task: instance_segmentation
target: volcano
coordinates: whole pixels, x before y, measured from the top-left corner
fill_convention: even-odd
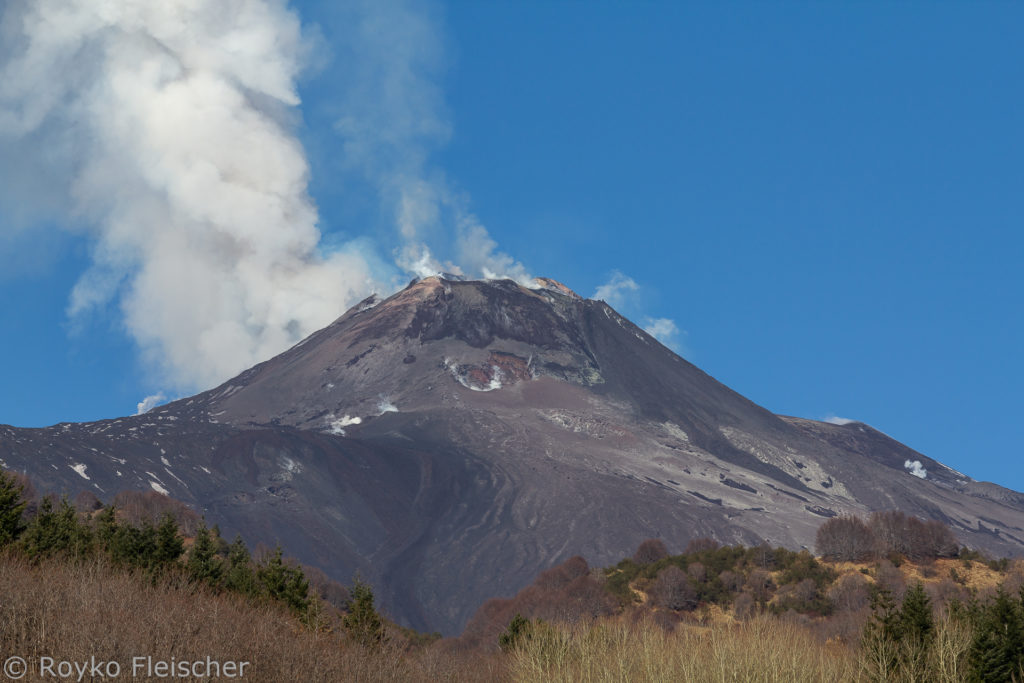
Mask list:
[[[0,428],[0,466],[26,473],[42,491],[93,492],[103,500],[124,489],[158,490],[191,505],[229,537],[239,532],[249,542],[280,543],[286,552],[346,583],[356,571],[376,586],[385,610],[402,624],[455,634],[485,598],[515,593],[538,573],[579,553],[596,565],[615,563],[647,538],[659,537],[678,552],[694,537],[711,537],[723,542],[812,548],[816,529],[830,516],[892,509],[949,524],[963,543],[999,555],[1019,555],[1024,549],[1024,495],[965,476],[861,423],[838,425],[772,414],[708,376],[602,302],[583,298],[552,279],[539,279],[527,286],[508,280],[468,281],[441,275],[418,280],[387,299],[369,298],[291,349],[212,390],[156,408],[143,415],[89,423],[64,423],[43,429]]]

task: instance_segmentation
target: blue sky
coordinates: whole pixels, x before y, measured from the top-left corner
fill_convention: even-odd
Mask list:
[[[382,174],[408,168],[459,199],[436,219],[439,224],[470,211],[504,252],[533,274],[553,277],[588,296],[620,272],[638,285],[617,303],[635,320],[670,318],[680,330],[674,341],[687,358],[721,381],[774,412],[822,419],[830,415],[861,420],[969,475],[1022,490],[1020,388],[1024,383],[1022,296],[1024,149],[1024,52],[1018,36],[1024,8],[1006,3],[774,3],[464,2],[392,5],[381,13],[383,37],[374,45],[353,37],[352,10],[309,0],[290,5],[304,25],[303,44],[311,47],[288,125],[307,153],[324,250],[355,245],[375,274],[393,284],[409,275],[393,262],[402,242]],[[93,261],[97,242],[86,214],[23,212],[17,194],[8,193],[0,208],[0,222],[21,227],[0,240],[0,326],[5,367],[0,423],[33,426],[130,414],[147,394],[181,394],[152,365],[114,298],[69,318],[69,294]],[[377,140],[368,153],[398,160],[386,169],[352,161],[352,139],[338,125],[352,110],[369,119],[394,112],[389,101],[370,106],[375,75],[404,64],[400,100],[409,111],[381,120],[410,127],[393,148]],[[458,240],[441,226],[427,242],[436,254],[458,255]],[[3,178],[19,174],[9,158]]]

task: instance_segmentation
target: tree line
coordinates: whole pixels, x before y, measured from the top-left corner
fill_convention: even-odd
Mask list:
[[[138,573],[150,581],[182,575],[190,583],[203,585],[217,592],[236,594],[257,602],[266,601],[281,604],[309,626],[319,624],[323,607],[301,567],[284,558],[280,546],[257,561],[239,535],[230,544],[221,537],[219,529],[199,522],[190,547],[186,550],[185,537],[174,515],[165,511],[157,523],[133,509],[137,523],[127,522],[117,505],[99,505],[90,511],[80,513],[65,496],[57,503],[49,495],[32,504],[25,495],[31,484],[0,469],[0,550],[18,553],[35,563],[50,559],[79,562],[102,558],[122,570]],[[370,586],[357,579],[340,624],[354,639],[367,644],[382,642],[385,631],[383,621],[374,606],[374,597]],[[120,496],[117,500],[130,501],[135,508],[144,505],[155,511],[157,505],[141,496]],[[171,507],[184,505],[168,499]]]

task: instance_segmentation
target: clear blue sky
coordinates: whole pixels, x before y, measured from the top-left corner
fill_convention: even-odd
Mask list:
[[[971,476],[1024,490],[1024,420],[1019,416],[1024,375],[1024,275],[1024,162],[1024,47],[1020,38],[1024,7],[1007,3],[862,3],[456,2],[425,6],[436,59],[426,75],[451,134],[430,146],[427,167],[445,175],[502,249],[537,275],[551,276],[588,296],[618,271],[640,285],[624,304],[627,315],[674,319],[684,355],[716,378],[774,412],[816,418],[833,415],[861,420]],[[29,426],[130,414],[142,397],[157,390],[112,304],[72,324],[66,314],[69,292],[90,262],[91,239],[53,224],[0,242],[0,326],[5,369],[0,422]],[[332,128],[346,106],[338,100],[338,84],[350,73],[345,18],[330,2],[291,3],[307,25],[317,25],[321,43],[316,67],[299,83],[301,122],[296,124],[312,165],[311,188],[328,241],[364,237],[380,260],[388,261],[395,242],[378,202],[344,165],[345,150]]]

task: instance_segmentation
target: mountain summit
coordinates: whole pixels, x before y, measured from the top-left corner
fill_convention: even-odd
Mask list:
[[[102,498],[129,488],[155,489],[191,504],[230,535],[240,531],[249,541],[280,542],[287,552],[345,582],[357,571],[380,587],[385,608],[407,626],[456,633],[483,599],[516,592],[542,570],[579,553],[598,565],[619,560],[646,538],[659,537],[680,550],[692,538],[710,536],[722,541],[812,547],[817,527],[829,516],[891,508],[949,524],[964,543],[1003,555],[1024,551],[1024,496],[991,484],[976,482],[860,423],[838,425],[774,415],[726,387],[677,355],[601,301],[584,299],[554,280],[540,279],[528,287],[510,280],[466,281],[451,277],[428,277],[383,300],[371,297],[289,350],[214,389],[134,417],[37,429],[0,428],[0,466],[25,472],[44,490],[92,491]]]

